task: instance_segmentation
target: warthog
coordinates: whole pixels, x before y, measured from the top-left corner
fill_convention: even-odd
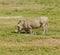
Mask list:
[[[22,20],[19,21],[17,27],[18,25],[18,30],[15,32],[19,32],[17,33],[22,32],[20,31],[24,29],[27,33],[33,34],[31,33],[33,33],[32,29],[35,28],[37,28],[42,27],[43,31],[43,34],[45,34],[47,30],[47,27],[48,17],[44,16],[39,16],[41,17],[38,17],[34,19]]]

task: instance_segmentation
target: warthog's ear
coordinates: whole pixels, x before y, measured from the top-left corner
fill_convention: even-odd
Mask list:
[[[25,23],[25,20],[21,20],[17,23],[20,24],[21,23]]]
[[[19,20],[18,24],[21,23],[22,20]]]

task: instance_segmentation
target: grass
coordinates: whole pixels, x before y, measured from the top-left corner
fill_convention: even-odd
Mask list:
[[[0,16],[17,16],[19,15],[24,17],[22,18],[0,18],[0,55],[60,55],[60,0],[45,0],[47,1],[43,0],[16,0],[18,1],[14,0],[8,0],[10,1],[6,0],[3,0],[5,1],[0,0],[0,8],[1,6],[0,11]],[[35,32],[37,32],[38,35],[23,34],[15,33],[13,32],[17,29],[17,25],[16,27],[18,21],[21,19],[36,18],[34,17],[40,16],[42,15],[47,16],[49,18],[48,27],[48,31],[46,35],[42,35],[42,31],[41,28],[35,29],[32,30]]]

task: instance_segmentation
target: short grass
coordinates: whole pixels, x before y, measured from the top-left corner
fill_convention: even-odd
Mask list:
[[[0,55],[60,55],[60,0],[45,0],[47,1],[43,0],[16,0],[18,1],[14,0],[8,0],[10,1],[6,0],[0,0],[0,8],[1,6],[0,11],[0,16],[19,16],[19,15],[24,17],[22,18],[0,18]],[[37,35],[23,34],[15,33],[13,32],[17,29],[17,25],[16,27],[18,21],[21,19],[36,18],[34,17],[40,16],[42,15],[47,16],[49,18],[48,27],[48,31],[46,35],[42,35],[42,31],[41,28],[35,29],[32,30],[35,32],[37,32]]]

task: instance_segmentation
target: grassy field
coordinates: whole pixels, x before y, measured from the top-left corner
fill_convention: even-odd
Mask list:
[[[3,16],[22,16],[22,18],[0,18],[0,55],[60,55],[60,0],[45,0],[47,1],[43,0],[16,0],[18,1],[14,0],[8,0],[10,1],[6,0],[0,0],[0,17]],[[35,32],[37,32],[38,35],[23,34],[15,33],[13,32],[17,29],[17,25],[16,27],[18,21],[21,19],[25,19],[34,18],[42,15],[47,16],[49,18],[48,27],[48,31],[46,35],[42,35],[42,31],[41,28],[35,29],[32,30]]]

